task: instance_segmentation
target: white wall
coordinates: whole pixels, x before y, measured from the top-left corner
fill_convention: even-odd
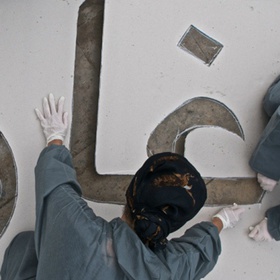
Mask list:
[[[262,118],[261,101],[267,87],[280,71],[279,57],[280,27],[276,24],[279,20],[280,1],[247,1],[239,0],[235,1],[157,0],[153,1],[145,0],[106,0],[101,83],[101,90],[97,142],[97,170],[101,173],[133,173],[146,158],[146,144],[151,133],[162,120],[184,102],[192,97],[203,96],[213,98],[223,103],[231,109],[238,119],[244,131],[246,142],[236,142],[234,146],[243,157],[234,156],[234,162],[240,169],[233,171],[241,176],[253,176],[247,163],[264,124]],[[209,68],[203,62],[178,48],[177,44],[191,24],[222,44],[223,48]],[[215,144],[216,138],[210,139],[192,135],[195,139],[195,149],[190,148],[191,152],[187,156],[192,158],[199,169],[203,168],[200,157],[195,155],[199,149],[204,151],[208,141]],[[202,169],[202,176],[205,172],[218,173],[221,177],[225,176],[224,172],[219,172],[218,166],[210,171],[207,165],[207,170]],[[204,158],[213,158],[210,148]],[[224,141],[224,149],[228,149],[232,146]],[[219,136],[226,137],[227,132],[223,131]],[[223,162],[227,157],[221,158],[222,154],[218,159]]]
[[[185,101],[196,96],[204,96],[216,99],[230,108],[239,120],[245,135],[245,141],[221,128],[208,128],[195,130],[187,137],[185,155],[200,171],[203,176],[216,177],[250,177],[255,176],[248,164],[249,158],[266,123],[266,119],[261,107],[261,101],[268,87],[280,72],[280,33],[279,16],[280,2],[276,0],[264,1],[225,1],[213,0],[209,1],[185,0],[107,0],[105,10],[105,24],[104,29],[102,65],[97,142],[97,155],[96,159],[97,169],[100,173],[126,173],[133,174],[146,158],[146,147],[149,136],[159,123]],[[274,193],[265,195],[262,205],[248,205],[241,222],[235,229],[223,231],[221,235],[223,250],[218,265],[206,278],[212,280],[255,279],[279,279],[280,271],[278,263],[280,252],[280,244],[276,242],[259,244],[254,242],[248,238],[248,227],[260,221],[264,216],[265,209],[280,203],[280,187]],[[178,48],[177,44],[181,37],[191,24],[225,46],[209,68],[203,62]],[[218,208],[205,207],[189,226],[198,221],[209,220]]]
[[[179,9],[183,1],[150,1],[142,0],[134,1],[135,5],[129,0],[107,0],[107,10],[113,18],[119,19],[114,23],[118,30],[118,37],[109,38],[110,32],[114,31],[112,23],[108,20],[105,27],[105,41],[103,57],[103,81],[99,129],[103,128],[114,133],[114,142],[107,144],[111,147],[110,158],[119,156],[118,151],[123,149],[128,160],[121,160],[126,163],[118,169],[120,173],[128,169],[132,172],[138,167],[145,155],[146,140],[154,126],[166,115],[189,97],[181,93],[187,90],[192,96],[205,95],[218,99],[225,103],[236,113],[251,144],[256,141],[255,137],[260,131],[264,123],[260,116],[259,102],[264,91],[272,80],[279,72],[279,32],[278,1],[237,1],[231,2],[211,1],[212,9],[204,8],[205,1],[187,1],[187,10]],[[42,98],[51,92],[56,96],[64,95],[66,99],[66,110],[71,114],[73,83],[76,28],[78,9],[82,1],[64,1],[60,0],[38,1],[2,0],[0,4],[0,73],[1,77],[0,128],[10,145],[14,154],[18,172],[18,198],[14,214],[6,231],[0,240],[0,260],[1,264],[5,249],[15,234],[23,230],[34,229],[34,175],[33,170],[39,153],[45,144],[39,123],[34,113],[34,107],[41,106]],[[279,278],[280,272],[278,261],[280,257],[280,245],[276,242],[268,244],[257,244],[247,238],[248,226],[259,221],[268,207],[279,203],[280,197],[279,189],[266,196],[262,205],[249,205],[241,223],[234,229],[221,232],[223,251],[217,267],[206,278],[210,280],[253,279],[258,280]],[[159,34],[150,34],[159,40],[164,34],[175,32],[166,52],[173,47],[190,24],[195,25],[224,44],[224,48],[211,67],[207,67],[201,62],[177,49],[173,53],[179,60],[168,59],[165,64],[160,59],[154,49],[157,67],[149,63],[151,54],[144,52],[138,62],[143,64],[141,70],[147,63],[152,71],[151,79],[147,81],[147,73],[142,71],[127,78],[130,61],[121,57],[126,50],[126,46],[113,56],[108,54],[110,40],[138,40],[138,34],[133,28],[149,30],[149,23],[145,15],[156,25]],[[90,203],[97,213],[103,216],[108,220],[121,213],[121,206]],[[117,112],[118,106],[132,104],[137,101],[140,106],[132,106],[137,119],[126,118]],[[115,85],[110,78],[109,66],[113,68],[121,61],[123,71]],[[211,218],[218,208],[204,208],[192,223]],[[103,119],[106,114],[106,107],[116,112],[118,126],[114,127]],[[153,99],[164,96],[160,109],[154,109],[154,104],[150,99],[151,93],[155,94]],[[151,113],[149,127],[145,127],[144,109]],[[150,46],[156,47],[154,40],[144,41],[142,43],[148,51]],[[108,95],[112,85],[116,86],[115,97],[110,99]],[[140,44],[128,58],[132,59],[142,50]],[[109,166],[105,160],[102,164],[112,172],[116,172],[115,165]],[[160,72],[164,70],[164,79],[157,78],[156,86],[153,81]],[[248,93],[252,94],[244,106],[240,102]],[[181,23],[180,29],[172,14],[177,14]],[[184,14],[188,9],[196,9],[195,13]],[[135,20],[131,27],[126,26],[130,19]],[[181,68],[177,77],[177,61]],[[247,105],[251,114],[245,115]],[[105,158],[109,156],[99,147]],[[130,155],[132,151],[136,153],[133,160]],[[164,16],[167,10],[171,11],[168,17]],[[134,130],[135,122],[139,130]],[[125,129],[120,132],[119,125]],[[236,31],[229,35],[230,30]],[[122,21],[119,17],[119,12],[122,16]],[[106,87],[108,80],[111,84]]]

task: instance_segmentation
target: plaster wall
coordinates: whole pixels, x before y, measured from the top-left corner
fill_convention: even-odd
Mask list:
[[[1,81],[0,86],[0,129],[6,138],[14,154],[18,175],[18,195],[14,212],[6,231],[0,239],[0,260],[1,264],[5,248],[18,232],[34,228],[34,168],[38,156],[45,144],[44,138],[34,112],[35,107],[41,106],[42,98],[51,92],[56,96],[64,95],[66,99],[66,109],[71,120],[75,50],[76,26],[79,6],[83,2],[74,0],[64,1],[57,0],[43,1],[14,1],[2,0],[0,6],[1,39],[0,66]],[[207,20],[213,22],[215,33],[206,20],[202,7],[194,1],[188,1],[188,5],[198,11],[188,18],[179,9],[180,0],[175,2],[173,11],[179,14],[184,23],[174,36],[172,43],[176,44],[188,25],[195,22],[204,31],[216,37],[225,47],[210,68],[189,55],[176,50],[176,55],[180,56],[181,73],[188,76],[188,89],[194,97],[197,93],[212,96],[226,103],[237,115],[248,138],[249,144],[241,149],[242,166],[245,166],[246,159],[266,121],[261,113],[260,100],[266,88],[280,71],[278,61],[279,56],[277,30],[276,23],[280,20],[276,16],[279,4],[273,0],[264,2],[260,1],[245,1],[249,12],[254,12],[260,16],[250,18],[250,27],[244,35],[239,28],[237,41],[231,36],[224,36],[228,33],[224,24],[225,15],[218,13],[217,6],[213,5],[213,10],[207,10]],[[109,162],[102,162],[105,172],[134,172],[139,166],[145,157],[146,136],[162,118],[186,99],[181,93],[185,88],[185,84],[174,78],[175,68],[168,74],[173,75],[172,87],[167,83],[156,95],[169,96],[160,107],[165,109],[160,111],[154,108],[154,100],[150,99],[149,84],[144,81],[147,77],[144,70],[134,77],[139,80],[134,88],[143,87],[142,92],[148,92],[149,96],[134,94],[133,98],[138,98],[138,106],[134,106],[134,117],[124,118],[120,115],[115,116],[120,125],[112,127],[109,122],[105,122],[107,108],[117,111],[120,100],[129,104],[131,89],[119,91],[118,87],[125,85],[126,77],[125,67],[118,83],[114,84],[110,79],[110,67],[114,68],[120,61],[129,67],[129,61],[125,57],[118,62],[117,56],[124,53],[114,51],[116,58],[109,54],[109,39],[117,40],[126,34],[118,32],[119,38],[112,38],[109,32],[115,23],[119,30],[123,30],[132,14],[138,11],[140,20],[133,25],[138,28],[143,21],[143,15],[147,10],[147,1],[135,1],[136,7],[130,1],[107,1],[107,11],[112,13],[105,23],[102,82],[103,86],[101,94],[106,93],[105,89],[106,81],[112,85],[107,87],[109,93],[114,85],[116,94],[129,94],[120,99],[118,95],[112,98],[105,95],[101,101],[100,122],[99,128],[103,127],[111,132],[113,144],[105,143],[110,149],[105,153],[99,146],[98,152],[110,159],[119,157],[119,149],[125,150],[125,155],[130,155],[133,151],[135,156],[121,162],[126,164],[108,166]],[[245,206],[246,211],[237,227],[231,230],[226,230],[221,233],[223,250],[217,266],[205,279],[211,280],[256,279],[279,279],[280,271],[278,262],[280,255],[280,245],[276,242],[259,244],[250,240],[247,236],[249,226],[259,221],[268,207],[279,204],[280,198],[280,187],[271,194],[267,194],[261,204]],[[121,206],[88,202],[95,212],[109,220],[122,212]],[[172,236],[178,235],[194,223],[210,218],[220,207],[205,207],[194,220]],[[271,33],[265,34],[265,45],[258,44],[257,38],[262,27],[260,17],[264,20],[270,18],[265,27],[271,29]],[[228,17],[233,28],[239,23],[233,19],[241,13],[235,0],[234,6],[230,5]],[[154,114],[147,120],[153,119],[148,128],[143,129],[143,107]],[[160,12],[157,18],[156,0],[152,2],[154,24],[164,23]],[[240,105],[240,100],[247,96],[248,89],[257,95],[246,100],[246,107]],[[252,175],[251,171],[246,167],[238,171],[237,175]],[[118,13],[122,13],[124,21],[118,21],[120,27],[113,20]],[[204,173],[223,175],[218,168],[213,168],[210,173],[207,168]],[[166,12],[169,7],[165,1],[160,10]],[[224,132],[217,132],[220,136],[221,145],[225,145],[223,140]],[[99,138],[105,140],[109,137],[100,132]],[[193,137],[187,145],[195,145],[195,135]],[[236,45],[237,54],[233,53],[232,45]],[[179,95],[173,98],[173,87]],[[187,71],[186,66],[193,68],[192,72]],[[242,88],[242,94],[238,95],[240,89],[238,85]],[[142,43],[150,46],[151,41]],[[239,8],[244,7],[239,0]],[[135,122],[139,130],[134,130]],[[70,145],[68,136],[66,146]],[[241,48],[237,46],[249,43]],[[237,143],[239,149],[243,144]],[[256,49],[252,46],[263,46]],[[249,15],[243,11],[244,17]],[[133,80],[127,85],[132,86]],[[253,112],[247,115],[245,111]],[[125,128],[120,131],[117,127]],[[135,146],[136,142],[142,147]],[[226,64],[232,67],[227,69]],[[221,163],[218,158],[217,165]]]
[[[71,104],[73,89],[73,84],[75,49],[76,27],[79,6],[82,1],[62,1],[56,0],[46,1],[9,1],[3,0],[0,4],[0,34],[1,39],[0,46],[0,74],[1,78],[0,89],[1,100],[0,105],[0,128],[12,150],[17,168],[18,184],[18,194],[13,215],[7,228],[0,240],[0,263],[2,259],[5,249],[11,240],[19,231],[34,229],[35,214],[34,169],[39,153],[46,144],[34,111],[35,106],[41,108],[42,98],[51,92],[57,97],[63,94],[66,98],[66,109],[70,115],[70,125],[71,123]],[[66,143],[69,144],[69,135]]]
[[[261,106],[261,101],[266,89],[279,73],[279,50],[278,46],[280,28],[277,26],[279,1],[195,1],[169,0],[147,1],[107,0],[105,8],[105,17],[101,79],[101,88],[96,160],[98,173],[120,172],[132,174],[146,157],[146,146],[150,134],[162,120],[184,102],[194,97],[204,96],[218,100],[227,106],[234,112],[244,131],[245,142],[226,131],[195,131],[189,135],[194,140],[186,143],[186,155],[199,169],[204,177],[216,175],[221,177],[234,176],[254,176],[247,163],[266,121]],[[194,25],[209,36],[218,41],[224,46],[210,67],[207,66],[201,61],[177,47],[178,42],[190,25]],[[207,147],[207,142],[221,147],[218,157],[215,149]],[[235,168],[229,168],[231,176],[220,163],[226,162]],[[218,159],[214,168],[210,162],[214,159]],[[108,150],[115,152],[112,157]],[[125,110],[118,110],[125,106]],[[119,149],[114,149],[115,144]]]

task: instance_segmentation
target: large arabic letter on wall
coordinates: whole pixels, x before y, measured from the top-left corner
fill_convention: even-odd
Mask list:
[[[80,8],[78,22],[74,84],[73,109],[73,116],[70,147],[73,157],[74,165],[77,171],[78,179],[82,187],[84,197],[94,201],[121,204],[125,204],[125,191],[133,176],[127,175],[101,175],[96,172],[95,161],[96,134],[97,128],[99,85],[104,4],[103,0],[90,3],[86,1]],[[175,151],[182,154],[184,150],[184,143],[189,132],[194,129],[204,126],[215,126],[222,127],[244,138],[243,133],[238,121],[232,112],[223,104],[214,99],[198,97],[188,101],[174,111],[157,126],[151,135],[147,147],[150,154],[162,151]],[[226,179],[212,178],[204,178],[207,184],[208,194],[207,205],[231,204],[235,202],[241,204],[258,203],[263,195],[255,178],[230,178]],[[160,132],[163,128],[165,133]]]

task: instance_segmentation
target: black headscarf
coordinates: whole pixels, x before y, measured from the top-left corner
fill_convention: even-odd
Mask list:
[[[182,156],[174,153],[167,152],[152,155],[136,173],[129,186],[126,193],[127,205],[130,210],[134,226],[135,231],[142,241],[152,249],[161,249],[165,247],[169,233],[174,232],[195,216],[205,203],[207,196],[207,192],[205,184],[198,171]]]

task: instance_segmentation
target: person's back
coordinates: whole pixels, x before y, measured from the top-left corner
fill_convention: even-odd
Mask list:
[[[183,237],[166,242],[165,248],[151,249],[144,243],[130,226],[120,218],[116,218],[109,222],[95,215],[93,211],[81,197],[81,189],[75,178],[75,171],[72,167],[70,152],[63,146],[54,145],[45,149],[41,154],[36,167],[36,173],[37,213],[41,213],[37,217],[35,241],[37,240],[38,261],[37,275],[38,279],[89,279],[199,279],[207,274],[215,265],[221,250],[218,229],[211,222],[205,222],[192,227]],[[51,175],[53,180],[47,180]],[[131,186],[135,186],[134,180]],[[164,201],[163,196],[160,201]]]
[[[82,192],[73,167],[71,154],[63,144],[67,128],[67,116],[63,111],[64,99],[60,98],[57,109],[52,94],[47,101],[45,97],[43,103],[44,113],[35,110],[41,123],[48,144],[41,153],[35,169],[36,195],[36,221],[35,232],[24,232],[17,235],[6,250],[1,270],[2,280],[20,280],[27,279],[50,280],[76,279],[80,280],[101,279],[187,279],[192,280],[202,278],[212,270],[221,251],[219,232],[223,229],[235,226],[243,210],[235,206],[222,209],[211,221],[197,224],[188,229],[183,236],[172,240],[167,239],[168,235],[180,228],[197,214],[203,206],[207,196],[206,185],[198,172],[183,156],[172,153],[162,153],[151,156],[135,174],[126,192],[127,203],[122,218],[116,218],[109,222],[97,216],[82,197]]]

